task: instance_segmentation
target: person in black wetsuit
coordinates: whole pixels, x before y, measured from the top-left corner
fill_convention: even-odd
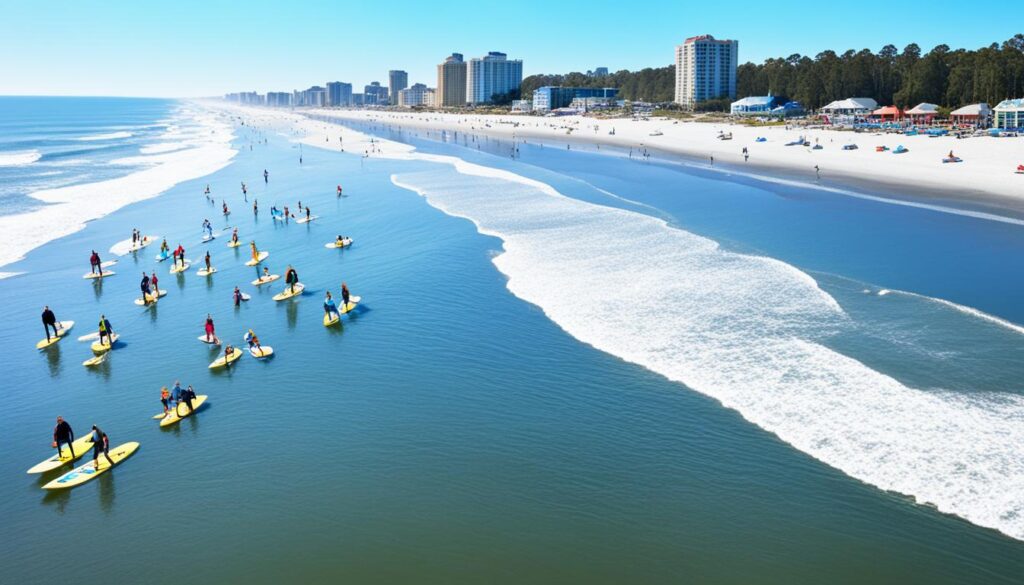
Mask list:
[[[289,265],[286,274],[286,284],[290,285],[290,292],[294,294],[295,286],[299,281],[297,273],[294,268]]]
[[[268,183],[269,179],[268,180],[269,174],[268,172],[265,168],[263,175],[264,175],[265,183]]]
[[[150,301],[151,290],[150,285],[150,279],[147,273],[143,272],[143,275],[140,283],[140,287],[142,294],[142,299],[144,304],[148,304]]]
[[[94,469],[98,469],[98,457],[102,453],[112,467],[114,463],[109,456],[109,437],[97,425],[92,425],[93,453],[93,465]]]
[[[189,385],[186,389],[182,391],[180,395],[179,404],[182,402],[186,403],[188,407],[188,411],[187,414],[191,414],[194,410],[193,401],[196,397],[196,395],[191,385]],[[182,416],[180,412],[178,416]]]
[[[50,333],[50,329],[53,328],[53,334],[56,338],[58,336],[55,315],[48,306],[45,306],[41,316],[44,325],[44,329],[46,332],[47,341],[49,342],[51,338]]]
[[[56,424],[53,431],[53,446],[57,449],[59,459],[61,456],[61,445],[67,444],[71,454],[71,458],[74,459],[75,455],[73,446],[74,436],[73,430],[69,424],[59,415],[56,419]]]

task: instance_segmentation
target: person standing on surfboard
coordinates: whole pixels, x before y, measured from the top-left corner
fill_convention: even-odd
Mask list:
[[[330,291],[327,291],[324,303],[324,309],[327,317],[330,318],[332,314],[336,316],[340,317],[337,307],[331,295]]]
[[[343,303],[342,307],[343,306],[347,311],[350,300],[350,293],[345,282],[342,282],[341,289]]]
[[[154,299],[158,299],[160,296],[160,291],[158,285],[158,279],[155,270],[151,275],[150,279],[150,283],[152,291],[153,297]]]
[[[236,285],[233,292],[233,299],[235,307],[239,307],[242,300],[242,294]]]
[[[150,300],[151,293],[150,284],[150,279],[147,273],[143,272],[141,281],[140,286],[142,293],[142,297],[144,304],[148,304]]]
[[[339,185],[337,185],[337,196],[340,197],[342,196],[342,187],[339,183]]]
[[[299,281],[297,273],[293,267],[289,265],[286,272],[286,284],[290,285],[290,293],[293,294],[295,293],[295,286]]]
[[[233,243],[237,244],[239,239],[238,236],[238,229],[234,228],[232,235],[232,240],[231,238],[232,243]]]
[[[100,258],[98,254],[95,250],[92,250],[90,259],[91,269],[91,273],[97,273],[101,276],[103,275],[102,271],[102,267]]]
[[[206,268],[206,271],[209,273],[211,270],[211,259],[209,251],[207,251],[205,255],[204,260]]]
[[[47,342],[50,342],[50,330],[52,327],[54,336],[58,338],[58,330],[56,325],[57,321],[55,315],[48,306],[45,306],[41,316],[42,321],[44,325],[44,329],[46,332]]]
[[[102,453],[109,463],[111,467],[115,465],[109,456],[109,438],[95,423],[92,427],[92,439],[94,444],[93,451],[93,465],[94,469],[98,469],[98,456]]]
[[[112,340],[111,336],[113,333],[110,322],[105,317],[105,315],[101,315],[98,326],[99,341],[102,345],[106,337],[106,345],[111,346],[112,344]]]
[[[251,248],[252,258],[253,262],[258,262],[258,250],[254,240],[251,240],[250,244]]]
[[[268,183],[269,174],[267,170],[265,168],[263,175],[264,175],[265,183]]]
[[[60,458],[62,444],[67,444],[70,451],[72,460],[76,458],[73,447],[74,435],[73,430],[69,424],[59,415],[56,419],[56,424],[53,431],[53,444],[58,453],[58,458]]]
[[[311,217],[311,212],[309,207],[307,205],[305,209],[306,211],[306,217],[307,223],[310,221]]]
[[[245,335],[244,338],[248,345],[250,352],[255,349],[258,350],[261,356],[263,355],[263,351],[258,338],[252,329],[249,329]]]
[[[212,316],[208,313],[205,323],[204,327],[206,338],[207,343],[213,342],[211,343],[220,344],[219,340],[215,334],[215,328]]]

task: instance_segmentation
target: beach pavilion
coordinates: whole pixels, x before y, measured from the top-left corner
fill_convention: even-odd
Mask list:
[[[888,106],[879,108],[873,111],[870,116],[874,120],[885,122],[896,122],[904,117],[904,112],[895,106]]]
[[[1024,98],[1003,100],[994,109],[994,127],[1002,129],[1024,129]]]
[[[921,103],[911,109],[906,110],[905,114],[910,120],[912,124],[921,124],[930,125],[939,113],[939,106],[935,104],[925,103]]]
[[[848,98],[843,100],[836,100],[821,108],[821,113],[826,115],[835,116],[867,116],[879,106],[873,98]]]
[[[986,128],[991,124],[992,110],[987,103],[978,103],[965,106],[951,112],[950,116],[953,124],[959,126],[981,128]]]

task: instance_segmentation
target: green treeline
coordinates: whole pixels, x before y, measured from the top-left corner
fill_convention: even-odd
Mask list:
[[[887,45],[877,52],[849,50],[841,54],[828,50],[811,57],[795,54],[785,58],[768,59],[763,64],[745,63],[737,67],[737,97],[773,94],[800,101],[805,107],[816,109],[834,100],[856,97],[869,97],[884,105],[894,104],[908,109],[924,101],[951,108],[979,102],[995,105],[1004,99],[1024,97],[1024,34],[1018,34],[1005,42],[974,50],[953,50],[942,44],[923,54],[918,44],[910,44],[900,51],[894,45]],[[624,70],[602,77],[590,77],[576,72],[563,75],[534,75],[523,80],[520,93],[528,98],[536,88],[547,85],[579,87],[618,87],[622,99],[656,102],[668,102],[674,100],[674,65],[632,72]]]

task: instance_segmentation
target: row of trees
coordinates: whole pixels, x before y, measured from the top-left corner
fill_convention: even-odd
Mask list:
[[[970,103],[985,102],[994,105],[1005,98],[1024,97],[1024,34],[1018,34],[1004,42],[975,50],[953,49],[941,44],[923,55],[918,45],[910,44],[900,51],[894,45],[887,45],[877,52],[849,50],[841,54],[828,50],[811,57],[795,54],[785,58],[768,59],[762,64],[746,63],[739,66],[737,73],[737,92],[739,96],[765,95],[769,92],[799,101],[809,108],[816,109],[834,100],[850,97],[871,97],[880,103],[911,107],[923,101],[953,108]],[[674,99],[675,66],[631,71],[624,70],[604,77],[590,77],[579,72],[562,75],[534,75],[522,80],[521,95],[530,96],[535,88],[547,85],[582,87],[618,87],[623,99],[668,103]]]

